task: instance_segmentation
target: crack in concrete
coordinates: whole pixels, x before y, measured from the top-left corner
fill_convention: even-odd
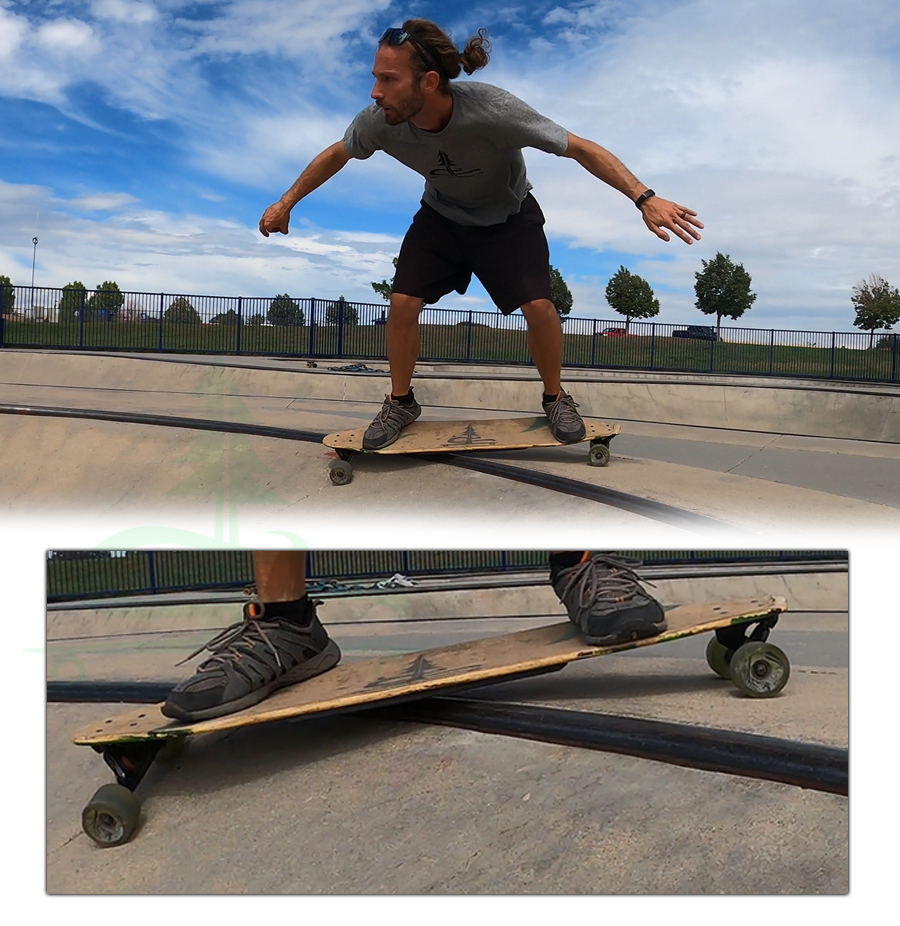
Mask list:
[[[754,456],[760,453],[772,445],[776,441],[784,435],[774,435],[771,439],[759,447],[750,452],[747,456],[739,461],[731,467],[725,470],[724,472],[730,474],[734,472],[737,468],[741,466]]]

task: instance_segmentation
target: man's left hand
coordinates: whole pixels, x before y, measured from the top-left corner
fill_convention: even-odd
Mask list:
[[[701,236],[696,230],[704,227],[702,223],[696,219],[697,212],[678,204],[653,195],[643,203],[640,210],[645,223],[650,230],[664,241],[668,242],[671,238],[665,229],[668,229],[690,246],[694,240],[700,240]]]

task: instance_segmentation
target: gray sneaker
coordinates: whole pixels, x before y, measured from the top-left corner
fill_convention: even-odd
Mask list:
[[[618,644],[653,636],[665,631],[667,625],[662,606],[643,589],[634,570],[642,564],[640,560],[596,553],[583,562],[559,572],[553,586],[556,593],[566,608],[570,619],[583,633],[588,643],[601,646]]]
[[[365,432],[362,443],[363,450],[378,450],[390,445],[398,438],[402,429],[417,419],[421,413],[421,407],[414,398],[412,405],[403,405],[394,400],[389,393],[385,398],[382,408]]]
[[[556,439],[563,443],[577,442],[584,438],[586,432],[583,420],[576,410],[577,406],[572,397],[561,390],[556,400],[543,403],[543,409],[549,421],[551,431]]]
[[[337,644],[329,638],[315,613],[316,603],[309,602],[308,612],[311,618],[306,625],[280,618],[266,619],[264,607],[257,603],[244,605],[244,620],[229,627],[186,659],[190,659],[206,649],[214,654],[200,665],[192,677],[178,684],[170,693],[162,709],[166,716],[185,721],[203,720],[239,711],[262,701],[277,689],[297,683],[326,671],[338,663],[341,655]],[[249,616],[252,607],[262,608],[263,613],[256,617]]]

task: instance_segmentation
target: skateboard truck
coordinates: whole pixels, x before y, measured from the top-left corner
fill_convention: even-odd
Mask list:
[[[130,791],[134,791],[149,769],[165,741],[154,742],[113,744],[92,747],[101,754],[104,760],[113,772],[119,785],[126,788]]]

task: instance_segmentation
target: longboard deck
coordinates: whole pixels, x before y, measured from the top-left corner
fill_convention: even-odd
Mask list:
[[[270,721],[345,710],[402,698],[421,697],[445,689],[553,670],[576,660],[652,645],[770,616],[788,610],[783,597],[761,597],[703,605],[682,605],[666,612],[668,630],[654,637],[604,648],[587,644],[569,621],[524,631],[414,653],[381,657],[340,665],[323,674],[283,690],[251,708],[219,718],[191,723],[174,722],[161,713],[161,705],[146,706],[84,726],[73,737],[74,744],[95,746],[152,740],[226,730]]]
[[[326,446],[335,449],[388,454],[489,450],[506,450],[550,446],[566,446],[553,437],[546,416],[460,421],[416,421],[406,427],[394,443],[380,450],[364,451],[361,444],[366,427],[329,434],[322,440]],[[584,419],[586,430],[584,440],[600,440],[609,439],[621,432],[620,426],[596,419]]]

